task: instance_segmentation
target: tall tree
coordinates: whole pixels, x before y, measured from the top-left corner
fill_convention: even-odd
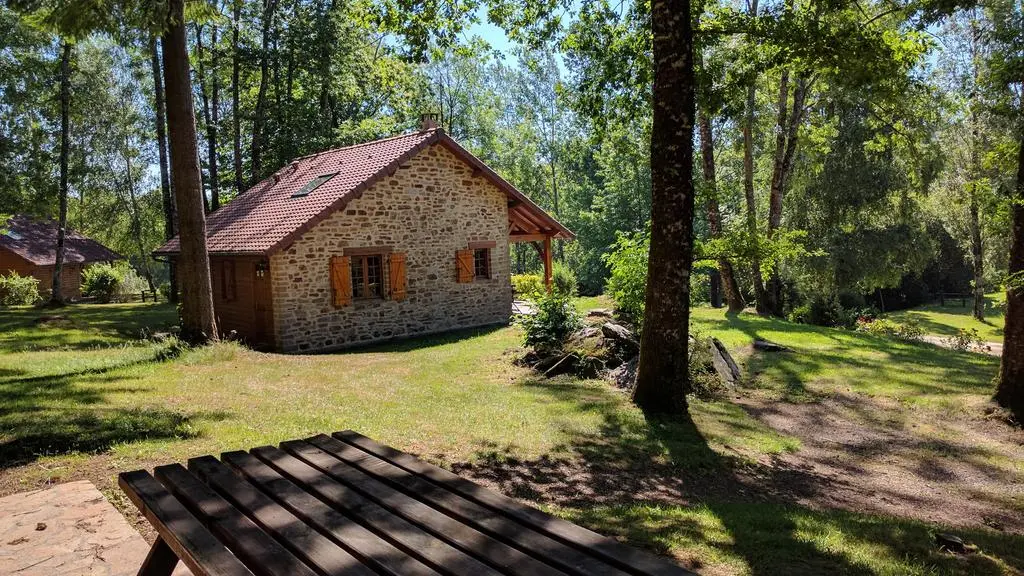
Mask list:
[[[190,342],[202,342],[218,339],[213,305],[202,182],[197,150],[197,135],[191,87],[184,12],[184,0],[169,0],[162,43],[172,181],[179,223],[180,253],[178,260],[181,292],[181,304],[182,338]]]
[[[699,118],[699,138],[701,150],[703,176],[707,190],[706,210],[710,237],[714,239],[722,237],[724,231],[718,197],[718,190],[714,154],[714,137],[710,120],[702,113]],[[721,280],[721,284],[726,297],[728,311],[733,313],[743,311],[744,303],[732,264],[728,258],[723,256],[718,259],[718,270]]]
[[[209,206],[211,211],[217,210],[220,206],[218,163],[218,141],[217,136],[219,121],[219,77],[217,37],[217,26],[215,22],[211,24],[210,65],[209,93],[207,89],[207,77],[204,61],[203,33],[204,25],[196,24],[196,52],[198,68],[197,75],[199,82],[202,107],[207,139],[207,163],[209,176],[210,198]]]
[[[59,213],[55,257],[55,262],[52,279],[50,305],[64,305],[62,290],[63,268],[65,256],[65,240],[67,224],[68,198],[68,163],[70,147],[70,91],[71,76],[70,63],[72,52],[72,46],[66,38],[62,43],[60,66],[60,114],[61,120],[60,157]]]
[[[167,147],[166,124],[166,110],[163,86],[162,71],[156,35],[150,35],[149,46],[154,90],[154,114],[157,143],[163,216],[164,240],[171,240],[177,233],[177,220],[175,202],[171,188]],[[171,302],[178,302],[178,284],[176,276],[176,266],[172,261],[169,265],[169,298]]]
[[[747,89],[742,122],[743,150],[743,185],[744,191],[746,232],[754,248],[750,261],[752,278],[755,295],[755,307],[758,314],[765,315],[769,313],[769,308],[763,278],[759,254],[758,243],[757,207],[754,182],[754,131],[756,99],[756,80],[752,79]],[[758,13],[758,0],[748,0],[748,12],[751,17],[756,17]]]
[[[263,0],[262,25],[260,60],[260,76],[254,115],[250,153],[251,163],[251,171],[250,184],[255,184],[262,176],[262,157],[264,146],[268,86],[269,82],[272,34],[274,17],[277,5],[277,0]]]
[[[689,284],[692,261],[692,226],[694,211],[693,165],[693,132],[695,113],[695,87],[693,59],[693,39],[689,0],[651,0],[654,75],[653,96],[653,122],[651,140],[651,174],[652,192],[651,233],[645,301],[645,321],[633,399],[646,412],[685,413],[690,385],[688,372]]]
[[[999,404],[1011,410],[1020,422],[1024,422],[1024,128],[1020,132],[1016,184],[1012,197],[1012,237],[1008,270],[1009,284],[1007,291],[1007,307],[1005,321],[1003,349],[997,390],[995,398]]]
[[[234,173],[235,195],[240,195],[245,191],[242,167],[240,87],[240,56],[239,37],[241,25],[241,14],[242,0],[230,0],[232,5],[232,37],[231,41],[232,59],[231,93],[232,107],[232,129],[233,149],[232,156]]]

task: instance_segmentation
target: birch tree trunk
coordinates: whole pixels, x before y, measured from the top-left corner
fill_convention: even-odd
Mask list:
[[[693,167],[693,131],[695,111],[695,91],[690,0],[653,0],[651,6],[654,63],[653,118],[651,141],[652,221],[645,301],[645,320],[633,399],[645,412],[686,414],[689,388],[688,361],[689,282],[692,259],[692,224],[694,212]]]

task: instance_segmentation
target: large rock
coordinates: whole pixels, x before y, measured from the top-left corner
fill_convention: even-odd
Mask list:
[[[577,372],[576,371],[579,365],[580,358],[575,353],[568,353],[557,360],[551,367],[544,371],[544,375],[549,378],[558,375]]]
[[[591,318],[612,318],[612,313],[609,309],[598,308],[597,309],[593,309],[588,312],[587,316]]]
[[[729,352],[719,339],[711,337],[708,345],[712,358],[712,362],[715,370],[722,379],[728,384],[735,384],[741,378],[741,372],[731,356]]]
[[[612,346],[634,353],[639,353],[640,345],[633,332],[624,326],[612,321],[604,323],[601,327],[602,335],[607,339]]]
[[[630,390],[635,386],[636,375],[638,363],[638,357],[635,357],[629,361],[608,372],[608,377],[619,389]]]

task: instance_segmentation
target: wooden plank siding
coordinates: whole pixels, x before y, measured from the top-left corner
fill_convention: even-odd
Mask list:
[[[20,256],[4,248],[0,248],[0,274],[7,274],[13,272],[23,276],[31,276],[39,280],[39,293],[45,297],[49,295],[51,289],[54,265],[42,266],[36,265],[24,259]],[[62,292],[65,299],[78,299],[81,295],[81,277],[84,266],[79,263],[65,263],[62,272]]]
[[[233,331],[245,342],[257,348],[272,348],[274,344],[274,333],[272,321],[262,325],[257,320],[256,311],[259,292],[259,282],[266,282],[265,290],[269,290],[270,280],[269,268],[261,279],[257,277],[257,266],[266,260],[261,257],[231,256],[211,256],[211,278],[214,304],[218,328],[222,335],[226,335]],[[233,292],[229,284],[231,273],[225,267],[234,265],[234,285]],[[265,306],[269,308],[272,304],[271,298],[266,298]]]

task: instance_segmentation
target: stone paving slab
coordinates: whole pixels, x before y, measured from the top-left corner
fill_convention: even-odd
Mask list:
[[[14,494],[0,499],[0,574],[23,576],[33,575],[44,576],[127,576],[136,574],[150,547],[142,537],[89,481],[78,481],[61,484],[49,489]],[[180,563],[174,576],[189,573]]]

